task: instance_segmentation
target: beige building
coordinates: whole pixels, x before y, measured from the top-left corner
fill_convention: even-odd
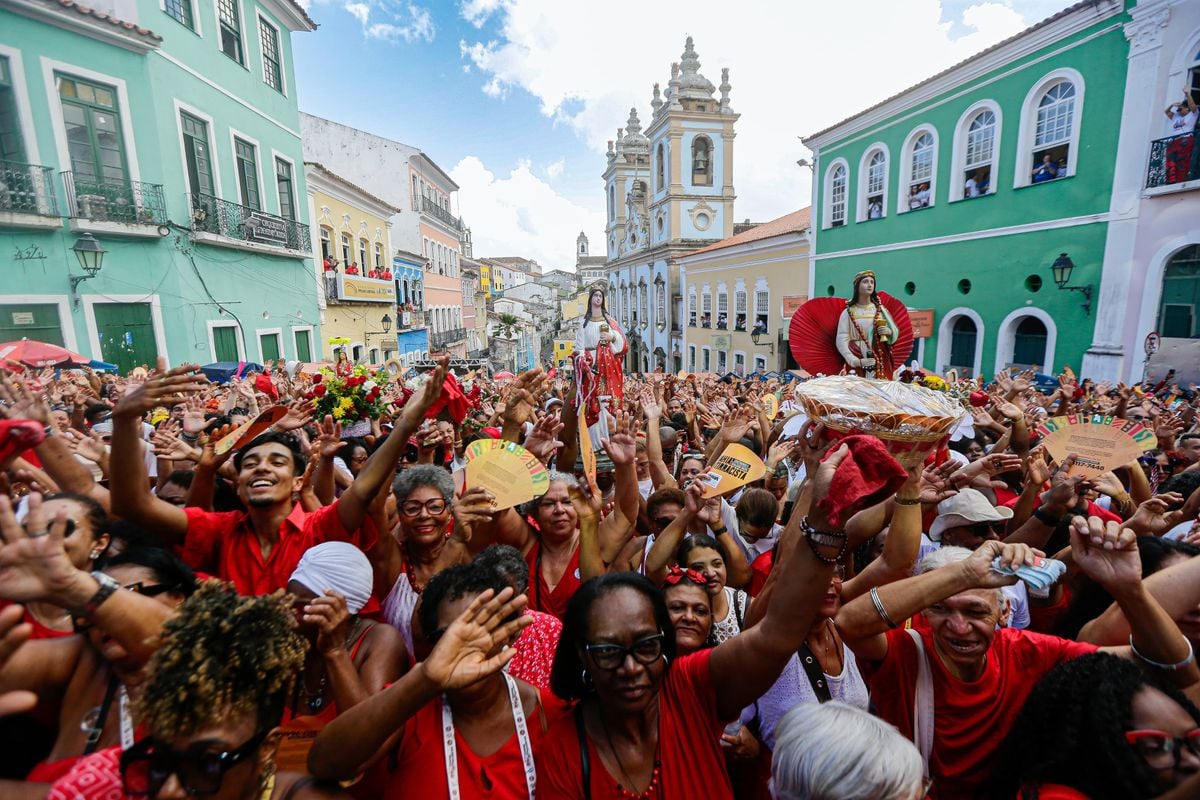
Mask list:
[[[696,372],[748,374],[755,371],[780,371],[795,367],[788,348],[788,325],[796,307],[807,299],[809,252],[811,244],[810,209],[806,208],[754,227],[678,258],[685,309],[683,370]]]
[[[318,303],[321,309],[323,341],[319,351],[324,358],[335,359],[337,349],[344,348],[353,362],[380,365],[397,354],[397,313],[396,279],[392,273],[391,217],[400,210],[316,162],[304,162],[315,252],[321,253],[316,262]]]

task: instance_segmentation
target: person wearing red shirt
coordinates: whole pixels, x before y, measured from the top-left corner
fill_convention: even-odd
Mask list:
[[[838,614],[836,622],[870,687],[877,714],[915,741],[926,757],[936,800],[974,797],[990,774],[998,746],[1008,732],[1037,679],[1062,662],[1096,650],[1094,646],[1008,628],[997,630],[1003,604],[1000,588],[1018,580],[992,570],[993,560],[1015,567],[1037,564],[1042,555],[1027,545],[992,540],[973,551],[944,547],[922,564],[923,574],[881,587],[849,603]],[[1110,592],[1131,622],[1131,647],[1111,648],[1120,655],[1136,654],[1148,664],[1177,666],[1171,677],[1186,686],[1199,678],[1189,644],[1175,624],[1141,583],[1141,566],[1133,531],[1093,518],[1071,522],[1072,558],[1081,569]],[[929,629],[917,632],[921,647],[908,630],[897,629],[897,623],[922,612]],[[918,692],[921,660],[927,660],[932,695]],[[932,724],[913,725],[915,712]]]
[[[397,418],[396,429],[373,454],[351,485],[334,503],[309,514],[295,501],[306,461],[291,437],[275,433],[263,434],[237,453],[234,462],[237,475],[237,493],[246,511],[216,513],[193,507],[182,509],[160,500],[151,493],[138,438],[142,415],[165,401],[202,390],[204,385],[194,365],[176,368],[127,391],[114,411],[114,430],[110,461],[113,474],[126,476],[127,480],[115,481],[111,489],[113,512],[154,532],[168,544],[179,548],[190,567],[232,582],[242,594],[265,594],[284,588],[306,549],[326,541],[349,541],[365,549],[373,543],[359,531],[367,517],[367,506],[392,477],[409,438],[434,400],[448,368],[443,356],[433,380],[407,402]],[[191,491],[212,483],[218,465],[200,464]]]

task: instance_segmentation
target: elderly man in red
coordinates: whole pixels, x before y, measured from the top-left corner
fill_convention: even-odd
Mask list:
[[[285,588],[303,553],[310,547],[331,540],[349,541],[365,549],[373,544],[374,526],[363,528],[370,502],[388,486],[411,434],[416,430],[445,380],[447,362],[444,356],[433,378],[424,389],[411,397],[398,415],[393,432],[375,452],[346,491],[332,504],[309,514],[294,499],[305,469],[304,456],[288,436],[269,433],[258,437],[236,455],[237,493],[246,510],[217,513],[193,507],[178,508],[151,494],[140,442],[140,421],[146,412],[204,387],[195,365],[175,368],[125,393],[113,412],[114,425],[110,461],[112,472],[127,479],[112,482],[112,512],[157,534],[166,543],[176,547],[192,568],[233,582],[241,594],[262,594]],[[200,466],[194,479],[193,491],[212,484],[216,467]]]

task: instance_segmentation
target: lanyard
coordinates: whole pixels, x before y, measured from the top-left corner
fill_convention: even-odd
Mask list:
[[[125,686],[121,685],[118,691],[118,704],[120,723],[120,734],[122,749],[127,750],[134,746],[134,728],[131,715],[128,710],[128,697]]]
[[[507,686],[530,800],[535,797],[536,774],[531,745],[521,701],[515,680],[506,674],[502,674]],[[458,777],[457,750],[451,710],[448,701],[443,696],[442,703],[442,727],[445,764],[450,800],[460,800],[461,796]]]

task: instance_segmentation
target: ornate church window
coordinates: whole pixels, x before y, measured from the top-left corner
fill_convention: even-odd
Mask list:
[[[711,168],[712,146],[711,142],[706,136],[695,136],[692,145],[692,184],[700,186],[712,186],[712,172]]]
[[[661,142],[656,149],[656,190],[660,191],[664,188],[665,180],[665,149]]]

